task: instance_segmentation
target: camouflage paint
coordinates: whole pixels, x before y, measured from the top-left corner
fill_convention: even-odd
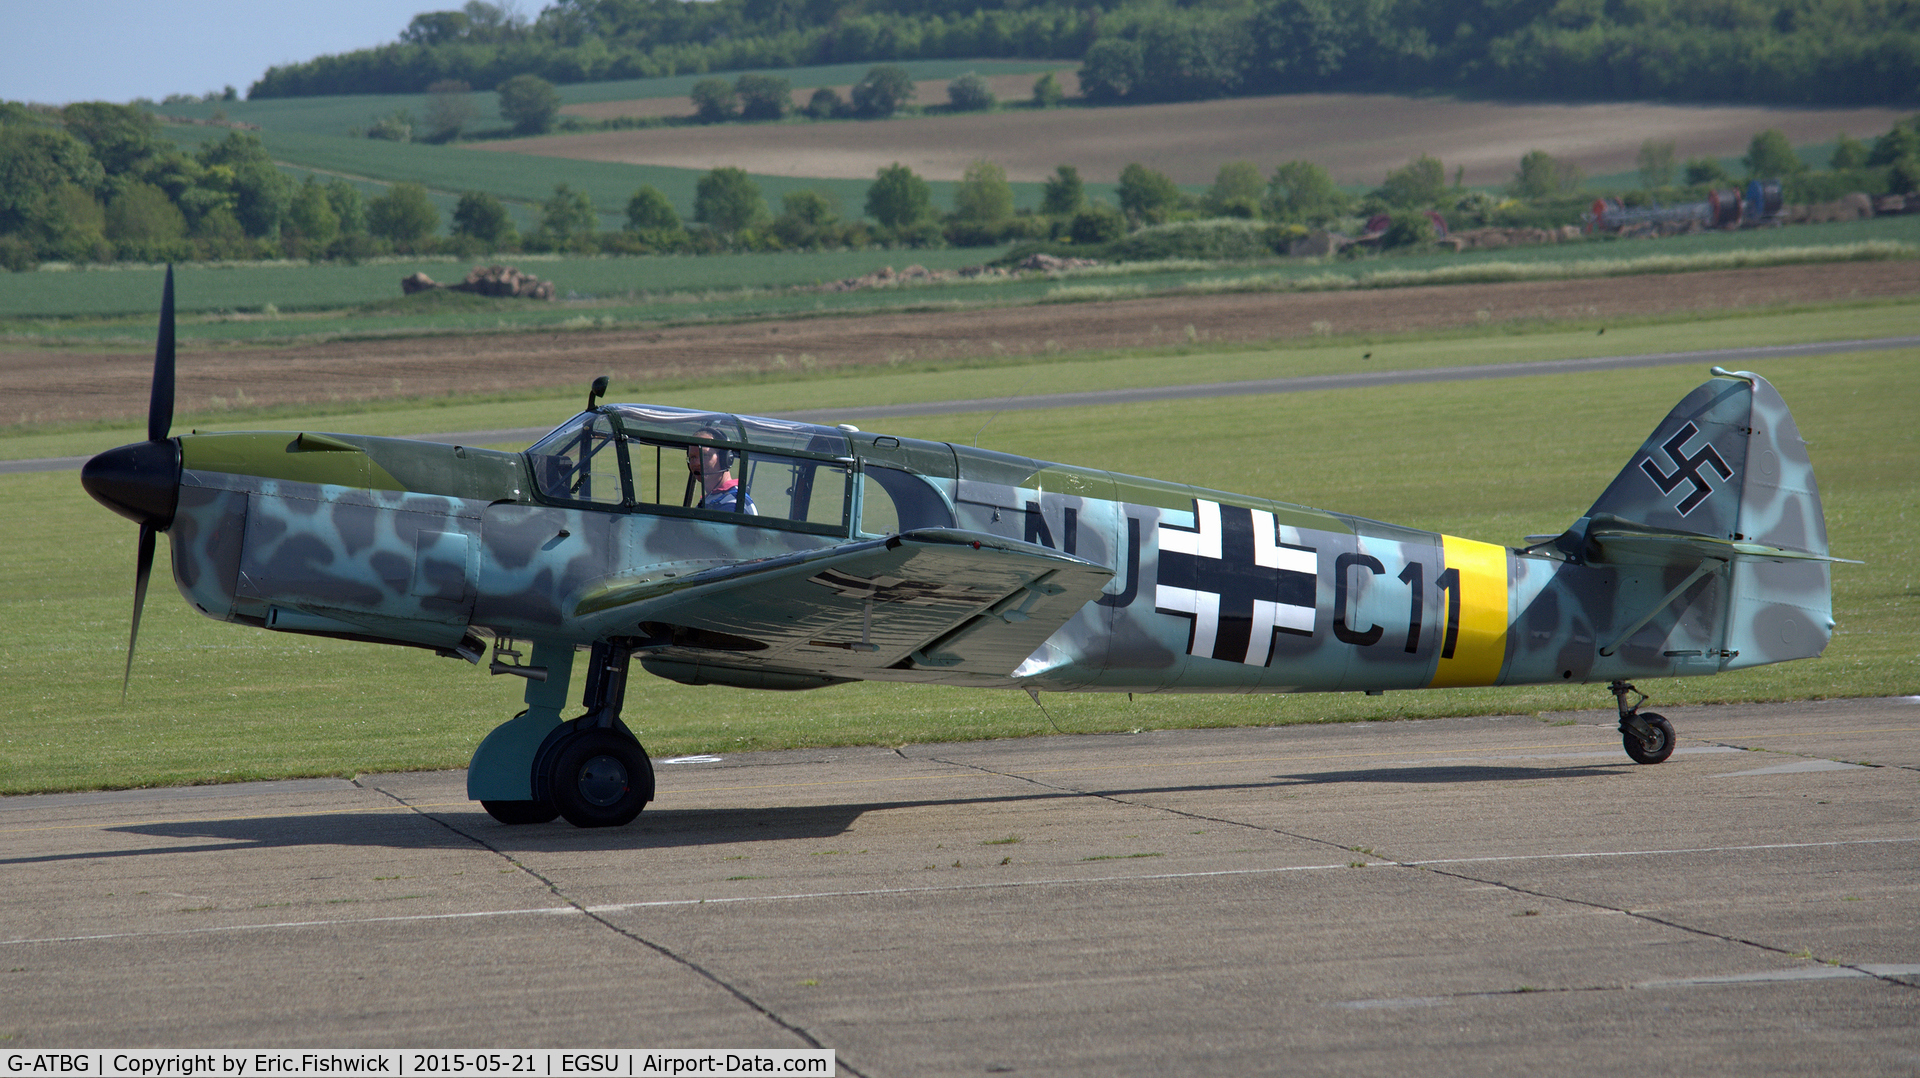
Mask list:
[[[172,539],[178,587],[207,616],[274,629],[414,645],[478,661],[488,641],[528,641],[552,679],[528,684],[529,717],[483,749],[476,796],[516,798],[518,760],[559,718],[569,649],[615,639],[637,648],[645,669],[686,682],[800,688],[864,679],[1072,691],[1195,692],[1357,691],[1693,675],[1820,654],[1831,632],[1826,534],[1812,467],[1785,404],[1764,378],[1718,371],[1671,412],[1587,513],[1564,534],[1520,551],[1279,502],[958,446],[767,420],[635,405],[603,405],[521,455],[390,439],[288,432],[181,436],[184,470]],[[678,496],[663,466],[698,430],[789,483],[754,487],[760,517],[661,503]],[[562,432],[590,429],[610,456],[592,457],[600,501],[569,497]],[[861,533],[861,520],[897,521],[898,536]]]

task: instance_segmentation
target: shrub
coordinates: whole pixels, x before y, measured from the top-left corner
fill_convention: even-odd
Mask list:
[[[835,90],[828,87],[822,87],[815,90],[810,97],[805,110],[808,115],[816,119],[828,119],[842,115],[847,108]]]
[[[554,85],[533,74],[521,74],[508,79],[499,86],[498,93],[500,115],[511,124],[516,133],[530,135],[543,133],[550,129],[559,111],[561,101]]]
[[[915,84],[906,69],[897,65],[885,64],[873,67],[851,90],[853,112],[863,117],[884,118],[892,115],[915,96]]]
[[[890,230],[907,229],[919,222],[930,220],[933,216],[930,184],[906,167],[898,162],[878,170],[875,181],[868,189],[865,204],[865,214]]]
[[[1032,94],[1032,105],[1038,108],[1051,108],[1060,106],[1064,100],[1064,91],[1053,72],[1047,72],[1034,82]]]
[[[736,113],[738,101],[734,86],[719,78],[706,78],[695,82],[689,93],[695,108],[695,117],[703,123],[716,123],[731,119]]]
[[[676,209],[666,194],[652,185],[644,185],[634,191],[627,205],[627,229],[638,232],[678,230],[682,228],[682,222]]]
[[[735,81],[734,90],[740,102],[742,119],[751,120],[776,120],[785,116],[791,104],[791,83],[785,78],[764,74],[743,74]]]
[[[1805,169],[1805,165],[1794,151],[1785,134],[1777,129],[1768,129],[1753,136],[1747,153],[1743,160],[1749,178],[1778,178],[1797,174]]]
[[[1121,172],[1116,192],[1122,210],[1129,220],[1144,224],[1163,223],[1180,204],[1181,194],[1176,184],[1166,175],[1136,163],[1130,163]]]
[[[1444,167],[1440,161],[1428,155],[1423,155],[1402,168],[1389,172],[1380,187],[1371,193],[1371,197],[1377,198],[1390,207],[1405,208],[1430,206],[1438,202],[1446,190]]]
[[[393,183],[387,194],[370,200],[367,210],[368,230],[375,236],[389,240],[397,249],[411,250],[438,229],[438,212],[429,199],[423,185],[410,182]]]
[[[1126,234],[1126,218],[1121,211],[1103,202],[1096,202],[1076,212],[1072,218],[1069,228],[1069,235],[1075,244],[1087,245],[1102,244],[1118,239]]]
[[[734,167],[721,166],[703,174],[696,183],[695,220],[708,225],[720,233],[735,233],[766,217],[766,206],[757,185],[745,171]]]
[[[1066,217],[1076,214],[1085,206],[1084,184],[1076,168],[1070,165],[1059,165],[1055,174],[1044,182],[1041,210],[1045,214]]]
[[[986,80],[975,72],[968,72],[948,82],[948,94],[950,106],[957,111],[981,111],[993,108],[998,102]]]
[[[452,232],[453,236],[470,238],[484,250],[494,250],[507,247],[517,240],[517,232],[510,215],[503,203],[493,195],[478,191],[468,191],[461,196],[453,215]]]

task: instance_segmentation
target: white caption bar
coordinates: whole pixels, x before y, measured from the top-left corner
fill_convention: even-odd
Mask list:
[[[724,1075],[795,1075],[832,1077],[837,1074],[836,1052],[831,1049],[637,1049],[578,1051],[553,1050],[150,1050],[9,1051],[0,1055],[0,1077],[63,1078],[267,1078],[278,1075],[321,1078],[487,1076],[534,1078],[640,1078]]]

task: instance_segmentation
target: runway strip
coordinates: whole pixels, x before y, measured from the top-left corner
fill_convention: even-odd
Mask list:
[[[11,1047],[833,1047],[843,1075],[1265,1073],[1284,1054],[1289,1073],[1911,1073],[1920,1055],[1920,919],[1916,917],[1920,699],[1666,708],[1682,746],[1666,764],[1637,767],[1619,751],[1612,709],[1557,715],[1068,736],[972,743],[803,750],[660,763],[658,800],[629,828],[502,827],[464,799],[462,772],[0,799],[0,970],[11,970],[0,1026]],[[1287,714],[1311,712],[1311,696],[1274,701]]]
[[[1920,335],[1887,338],[1650,354],[1295,377],[1229,382],[867,406],[768,413],[767,417],[825,424],[864,422],[880,419],[981,412],[1012,411],[1316,391],[1592,372],[1693,364],[1725,365],[1762,359],[1813,356],[1920,347]],[[553,429],[549,426],[411,435],[417,440],[466,445],[534,442]],[[77,456],[0,462],[0,475],[78,469],[89,457]]]

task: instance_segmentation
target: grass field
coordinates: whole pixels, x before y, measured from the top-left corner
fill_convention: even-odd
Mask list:
[[[257,124],[269,130],[344,137],[350,128],[363,128],[404,108],[418,123],[424,121],[430,99],[427,94],[394,94],[386,95],[344,95],[154,106],[159,113],[203,121],[221,113],[229,120]],[[730,82],[740,73],[730,72],[562,85],[555,87],[564,105],[688,96],[693,83],[705,78],[724,77]],[[916,81],[949,79],[972,70],[984,76],[1041,72],[1074,66],[1070,61],[976,60],[922,60],[901,62]],[[788,80],[795,89],[849,85],[860,80],[873,65],[865,62],[786,69],[770,72]],[[480,130],[506,126],[497,114],[497,94],[477,91],[472,97],[479,114],[469,129]],[[916,104],[941,104],[945,102],[917,100]]]
[[[161,582],[149,602],[129,703],[118,702],[136,528],[87,500],[71,472],[0,478],[12,511],[0,517],[0,618],[14,630],[0,646],[0,793],[462,766],[484,732],[519,708],[519,684],[413,651],[278,635],[215,623],[190,612]],[[1214,483],[1215,431],[1234,431],[1236,488],[1496,542],[1561,529],[1584,509],[1663,414],[1706,371],[1674,368],[1638,372],[984,415],[958,415],[887,423],[897,434],[968,441],[989,424],[983,445],[1172,479]],[[1760,367],[1792,405],[1819,472],[1835,554],[1868,563],[1835,567],[1836,639],[1824,658],[1718,677],[1643,684],[1659,704],[1920,693],[1919,436],[1909,414],[1920,393],[1920,350],[1766,362]],[[1022,694],[868,685],[778,696],[645,680],[635,685],[628,717],[655,754],[850,743],[893,743],[1047,733],[1054,727]],[[1288,697],[1070,696],[1047,699],[1053,722],[1067,732],[1329,721],[1605,707],[1611,702],[1599,687],[1556,687]],[[1396,344],[1392,363],[1409,367],[1454,362],[1465,351],[1572,349],[1572,335],[1519,339],[1495,333],[1477,344],[1456,338]],[[1337,361],[1290,349],[1194,355],[1183,364],[1199,381]],[[799,408],[817,384],[688,387],[678,398],[758,411],[774,400]],[[1120,357],[1055,367],[1064,380],[1147,378],[1156,360]],[[873,391],[969,397],[976,372],[927,374]],[[1829,336],[1858,336],[1856,311],[1841,309],[1776,329]],[[1719,339],[1734,323],[1713,321],[1660,339]],[[485,405],[502,423],[536,405]],[[388,411],[367,420],[377,426],[416,418]],[[1004,388],[1022,375],[1005,368],[992,374]]]
[[[832,251],[734,255],[598,257],[500,256],[494,259],[394,258],[359,265],[286,263],[187,264],[177,268],[177,306],[184,316],[178,328],[182,339],[271,341],[353,335],[551,326],[586,316],[593,326],[785,316],[940,305],[985,306],[1079,299],[1108,299],[1173,291],[1286,290],[1299,287],[1441,283],[1484,266],[1499,279],[1556,276],[1602,277],[1616,272],[1728,268],[1715,260],[1744,253],[1804,262],[1913,257],[1920,248],[1920,214],[1852,222],[1676,237],[1655,241],[1603,240],[1452,254],[1429,253],[1349,260],[1278,259],[1264,263],[1128,263],[1052,277],[965,280],[911,287],[830,294],[786,290],[890,266],[947,269],[993,260],[1004,248],[945,248],[917,251]],[[0,297],[0,340],[140,341],[149,339],[164,269],[156,266],[53,267],[7,277]],[[509,302],[451,307],[420,302],[418,315],[389,302],[373,310],[340,310],[398,299],[398,279],[417,270],[441,280],[458,279],[467,266],[488,261],[510,262],[554,283],[567,304]],[[262,312],[270,305],[283,316],[312,311],[317,317],[234,321],[231,312]]]
[[[915,362],[911,369],[825,369],[809,374],[791,370],[648,382],[615,380],[609,398],[753,414],[1044,393],[1349,373],[1366,369],[1405,369],[1506,363],[1906,335],[1920,322],[1920,299],[1778,313],[1733,312],[1717,318],[1654,319],[1635,325],[1612,320],[1605,338],[1586,328],[1507,327],[1493,334],[1479,328],[1411,337],[1371,336],[1229,346],[1184,345],[1151,352],[1065,355],[1043,363],[1021,358]],[[299,408],[178,415],[175,429],[234,430],[289,427],[385,436],[554,425],[578,409],[579,393],[572,390],[503,399],[440,397],[424,400],[390,400],[331,413]],[[144,437],[142,425],[126,422],[67,429],[0,428],[0,460],[83,455]],[[986,446],[1017,452],[1022,447],[998,442],[998,423]],[[1359,345],[1376,359],[1357,359]]]

